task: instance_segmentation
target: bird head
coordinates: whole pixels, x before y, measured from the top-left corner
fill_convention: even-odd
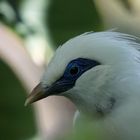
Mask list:
[[[138,45],[132,41],[134,39],[131,36],[115,32],[107,31],[108,32],[103,32],[93,33],[95,32],[86,33],[71,39],[57,49],[55,54],[46,69],[39,85],[37,85],[27,99],[26,104],[32,103],[39,100],[52,95],[64,96],[68,98],[77,106],[80,111],[87,112],[97,112],[101,113],[109,112],[115,103],[118,93],[115,92],[118,87],[119,83],[117,79],[121,79],[121,75],[128,70],[129,65],[134,64],[138,58],[139,54],[136,47]]]

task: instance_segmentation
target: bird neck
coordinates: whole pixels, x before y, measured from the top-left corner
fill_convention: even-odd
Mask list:
[[[91,100],[91,98],[93,99],[92,96],[88,101],[88,99],[86,100],[82,98],[80,98],[81,96],[78,98],[74,97],[74,98],[70,96],[71,97],[69,97],[71,101],[75,104],[80,113],[89,118],[97,118],[99,119],[106,116],[108,114],[114,109],[116,103],[116,99],[112,97],[104,96],[106,97],[101,99],[103,100],[98,100],[97,98],[95,103],[93,100]]]

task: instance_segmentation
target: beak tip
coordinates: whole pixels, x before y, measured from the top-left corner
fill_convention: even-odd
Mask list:
[[[25,108],[26,107],[30,104],[30,101],[27,99],[29,98],[27,98],[24,104]]]
[[[26,107],[34,102],[33,98],[31,98],[33,97],[29,95],[25,101],[24,106]]]
[[[35,102],[46,97],[46,95],[45,95],[40,83],[33,89],[34,90],[30,93],[32,94],[29,94],[25,102],[24,106],[28,106],[28,105],[33,103],[34,102]]]

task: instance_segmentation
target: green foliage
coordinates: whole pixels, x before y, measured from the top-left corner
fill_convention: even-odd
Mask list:
[[[33,117],[33,113],[31,109],[29,108],[25,108],[24,104],[25,100],[26,93],[25,91],[11,70],[1,61],[0,62],[0,131],[1,135],[0,136],[0,140],[19,140],[31,137],[34,135],[35,135],[35,127]]]
[[[98,131],[94,129],[94,127],[92,125],[88,124],[81,124],[80,126],[76,127],[76,129],[70,134],[62,139],[59,140],[103,140],[102,138],[102,134],[101,136],[100,134],[102,130],[98,130]],[[105,138],[104,140],[106,140]]]
[[[52,0],[51,3],[49,10],[49,16],[48,21],[50,33],[52,38],[57,45],[60,45],[70,38],[71,38],[82,33],[90,31],[97,31],[101,30],[102,26],[102,25],[101,21],[97,12],[94,4],[92,0],[72,0],[68,1],[64,0]]]

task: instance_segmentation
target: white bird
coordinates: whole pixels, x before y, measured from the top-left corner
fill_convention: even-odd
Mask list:
[[[31,103],[43,98],[53,95],[64,96],[68,98],[76,105],[79,112],[78,116],[76,120],[82,116],[86,116],[91,119],[89,124],[92,124],[93,133],[96,132],[98,140],[140,140],[140,50],[140,44],[136,43],[136,38],[130,35],[109,31],[105,32],[98,32],[96,33],[92,32],[86,33],[71,39],[61,46],[57,50],[53,58],[49,64],[46,70],[40,83],[33,91],[26,101],[26,105],[27,104]]]

